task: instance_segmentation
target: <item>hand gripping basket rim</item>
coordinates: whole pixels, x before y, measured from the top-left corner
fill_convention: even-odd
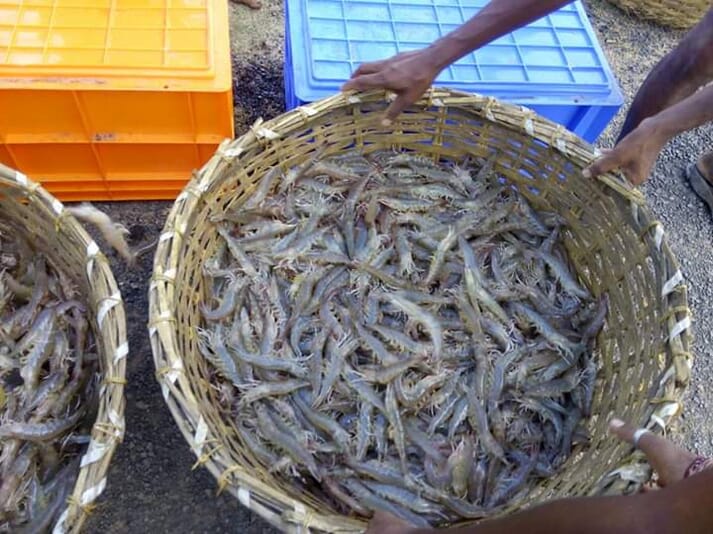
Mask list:
[[[677,29],[689,29],[698,23],[713,5],[709,0],[607,0],[612,4],[626,12],[666,27]]]
[[[86,263],[77,270],[83,272],[92,294],[83,296],[90,310],[98,315],[89,318],[99,350],[101,382],[97,415],[91,430],[91,439],[81,460],[79,473],[66,507],[58,518],[53,528],[53,534],[75,533],[80,532],[84,522],[95,506],[95,502],[105,489],[107,481],[107,471],[116,448],[123,439],[125,426],[124,421],[125,399],[124,393],[126,361],[128,350],[124,305],[119,290],[108,261],[95,242],[78,221],[65,209],[63,204],[39,184],[18,171],[0,165],[0,194],[11,192],[14,201],[28,200],[47,222],[47,228],[53,226],[61,232],[58,240],[66,240],[66,246],[71,247],[86,258]]]
[[[212,430],[195,395],[195,384],[189,380],[179,348],[175,305],[177,266],[183,260],[184,244],[193,212],[201,207],[205,196],[215,188],[214,172],[219,165],[240,159],[241,155],[266,147],[299,131],[336,110],[364,104],[385,105],[386,97],[394,96],[380,91],[357,94],[343,93],[297,108],[266,122],[258,120],[249,131],[236,140],[225,140],[211,159],[197,172],[176,200],[167,218],[154,259],[154,269],[149,290],[149,334],[159,383],[165,400],[184,437],[197,457],[195,467],[203,465],[216,477],[220,490],[228,489],[243,505],[283,531],[364,532],[365,521],[330,514],[326,515],[264,482],[248,469],[235,463],[222,444],[220,435]],[[690,352],[690,314],[678,264],[667,244],[661,224],[653,219],[645,206],[644,196],[620,175],[608,174],[597,178],[629,206],[641,230],[641,239],[650,251],[656,251],[669,272],[675,272],[664,298],[665,306],[675,320],[666,349],[671,364],[660,383],[674,384],[672,393],[650,405],[646,416],[648,428],[662,430],[681,409],[680,400],[690,377],[692,358]],[[529,109],[501,102],[493,98],[433,87],[413,108],[455,107],[528,136],[563,155],[577,167],[583,168],[593,161],[599,153],[595,148],[561,126],[539,116]],[[640,480],[633,481],[631,471],[651,473],[641,452],[629,450],[618,466],[613,466],[606,478],[610,481],[592,493],[598,494],[631,492],[640,486]]]

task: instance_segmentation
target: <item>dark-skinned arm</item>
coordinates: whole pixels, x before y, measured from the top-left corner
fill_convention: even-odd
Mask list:
[[[595,176],[609,172],[617,168],[621,169],[634,185],[638,185],[647,179],[660,152],[669,140],[679,134],[713,121],[713,85],[708,85],[685,99],[657,114],[642,121],[640,125],[617,144],[615,148],[600,158],[584,171],[585,176]]]
[[[654,134],[659,136],[666,141],[679,134],[698,127],[713,121],[713,85],[708,85],[686,99],[663,111],[651,119]]]
[[[387,110],[386,121],[392,121],[408,106],[418,100],[432,84],[434,80],[443,69],[460,58],[498,38],[532,22],[558,9],[573,0],[493,0],[467,22],[423,49],[399,54],[384,60],[362,64],[353,74],[351,79],[342,86],[342,90],[353,90],[386,89],[395,92],[397,97]]]
[[[713,470],[708,470],[664,489],[626,497],[609,497],[566,499],[552,502],[499,520],[486,521],[477,526],[445,531],[449,534],[502,534],[512,532],[526,532],[530,534],[640,534],[671,534],[684,533],[689,534],[709,532],[713,523],[713,491],[709,490],[713,482]],[[435,534],[440,531],[417,530],[414,534]]]
[[[511,533],[544,534],[680,534],[701,534],[710,532],[713,524],[713,468],[707,470],[659,490],[627,496],[576,498],[557,500],[498,519],[487,520],[475,525],[439,529],[417,528],[382,513],[371,522],[367,534],[506,534]]]
[[[429,47],[432,59],[439,72],[444,68],[469,53],[489,43],[494,40],[534,21],[550,13],[571,2],[571,0],[493,0],[477,14],[461,26],[436,41]]]
[[[643,120],[656,114],[688,97],[701,87],[713,79],[713,8],[711,8],[700,22],[689,31],[676,48],[666,55],[651,71],[639,89],[628,113],[617,142],[621,140],[638,127]]]

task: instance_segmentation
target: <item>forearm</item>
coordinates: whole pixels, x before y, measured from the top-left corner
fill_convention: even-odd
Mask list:
[[[679,134],[713,121],[713,83],[701,89],[692,95],[659,113],[650,119],[654,134],[659,136],[665,142]]]
[[[642,518],[640,496],[631,497],[608,497],[565,499],[552,502],[499,519],[486,520],[478,524],[439,531],[417,530],[412,534],[500,534],[512,532],[521,532],[529,534],[597,534],[604,532],[611,534],[636,534],[645,532],[644,525],[646,513]]]
[[[550,13],[573,0],[493,0],[475,16],[458,28],[430,45],[439,71],[468,53],[494,40]]]
[[[628,496],[565,499],[554,501],[499,519],[484,521],[477,525],[441,530],[415,529],[412,534],[501,534],[511,532],[525,532],[529,534],[599,534],[603,532],[610,534],[646,534],[653,532],[660,534],[674,534],[680,532],[695,534],[707,532],[713,523],[713,492],[709,489],[713,481],[713,469],[709,469],[662,490]]]
[[[637,92],[619,137],[619,141],[638,126],[643,120],[656,114],[693,94],[696,90],[713,79],[713,7],[704,17],[682,40],[677,47],[666,55],[650,72]]]

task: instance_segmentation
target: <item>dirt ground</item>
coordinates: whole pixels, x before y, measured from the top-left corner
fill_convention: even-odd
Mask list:
[[[153,261],[151,249],[131,271],[111,254],[113,268],[125,301],[131,350],[128,365],[127,406],[126,413],[127,433],[112,462],[107,488],[86,525],[87,533],[164,532],[187,533],[241,532],[247,534],[274,532],[262,519],[245,510],[231,494],[216,495],[217,481],[203,468],[192,470],[195,459],[164,403],[154,376],[154,367],[147,332],[147,292]],[[671,245],[686,274],[696,332],[694,379],[688,393],[677,439],[707,454],[713,453],[709,413],[713,406],[713,392],[711,388],[712,324],[705,307],[713,297],[713,260],[711,215],[688,186],[681,173],[688,163],[706,148],[713,148],[713,133],[709,127],[679,137],[665,149],[649,182],[643,188],[653,211],[665,225]],[[281,0],[263,0],[263,8],[257,12],[231,2],[231,26],[234,62],[236,136],[242,134],[257,117],[272,118],[284,110],[282,72],[284,28],[283,7]],[[602,0],[586,0],[587,9],[629,104],[643,78],[659,58],[674,47],[681,34],[629,18]],[[171,204],[166,202],[96,204],[132,229],[132,244],[140,247],[156,240]],[[623,119],[624,107],[599,142],[609,147]]]

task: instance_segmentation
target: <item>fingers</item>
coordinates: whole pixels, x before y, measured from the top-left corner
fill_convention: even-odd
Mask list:
[[[352,78],[368,74],[372,74],[380,71],[389,60],[382,60],[360,64],[358,68],[354,72],[352,75]]]
[[[615,150],[612,150],[605,153],[588,167],[583,170],[582,175],[586,178],[596,177],[611,171],[618,167],[620,164]]]
[[[407,93],[401,93],[397,97],[390,105],[387,109],[384,120],[382,121],[382,125],[389,126],[398,116],[401,112],[414,102]]]
[[[640,162],[635,162],[631,165],[629,165],[622,169],[624,173],[629,180],[633,185],[637,186],[645,182],[648,177],[650,169],[646,169]]]
[[[358,91],[364,91],[377,88],[390,89],[382,73],[380,71],[372,74],[365,74],[349,80],[341,87],[343,91],[353,90]]]
[[[364,77],[379,74],[383,71],[384,67],[394,58],[382,60],[366,63],[362,63],[352,74],[349,80],[342,85],[341,89],[342,91],[355,90],[363,90],[360,84]],[[375,87],[373,84],[371,88]],[[383,83],[384,79],[380,82]]]
[[[630,148],[625,149],[616,147],[613,149],[602,149],[602,155],[589,166],[582,171],[582,175],[586,178],[593,178],[612,171],[618,168],[634,186],[638,186],[646,180],[650,171],[650,167],[637,155],[636,159],[631,157]]]
[[[630,444],[635,445],[635,439],[637,436],[637,428],[632,425],[617,418],[612,418],[609,424],[609,428],[610,432],[620,439]],[[638,446],[642,445],[644,438],[652,434],[649,432],[643,433],[639,432],[640,436],[638,439]]]
[[[673,445],[666,439],[656,435],[649,431],[644,429],[638,429],[632,425],[614,417],[610,422],[609,427],[610,432],[619,438],[644,452],[650,461],[661,456],[662,451]]]
[[[645,454],[650,464],[659,476],[658,481],[661,487],[682,480],[687,469],[696,456],[692,453],[678,446],[669,440],[662,437],[635,427],[615,418],[610,421],[609,428],[610,432],[626,442],[636,446]]]

